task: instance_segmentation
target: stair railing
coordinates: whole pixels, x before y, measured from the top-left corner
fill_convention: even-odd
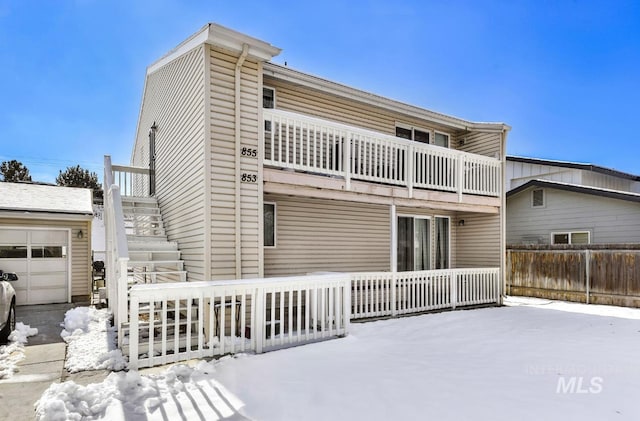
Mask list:
[[[128,302],[127,281],[128,273],[127,268],[129,257],[120,189],[118,185],[114,184],[112,163],[110,155],[104,155],[104,217],[106,248],[106,271],[108,304],[114,315],[114,323],[119,333],[123,324],[128,322]],[[118,334],[119,346],[122,346],[123,334]]]

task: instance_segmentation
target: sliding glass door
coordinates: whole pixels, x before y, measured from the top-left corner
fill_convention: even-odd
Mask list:
[[[437,217],[432,218],[413,216],[398,216],[397,221],[397,271],[416,271],[433,269],[450,269],[450,217]]]
[[[411,271],[428,270],[431,266],[430,258],[431,254],[431,233],[430,220],[427,218],[398,216],[397,237],[397,271]]]

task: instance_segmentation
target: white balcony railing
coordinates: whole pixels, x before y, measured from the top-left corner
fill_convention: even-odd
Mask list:
[[[281,110],[267,109],[262,111],[265,121],[265,165],[344,177],[348,189],[351,179],[403,186],[409,189],[418,188],[482,195],[497,197],[501,194],[501,162],[497,159],[427,144],[423,144],[372,131]]]

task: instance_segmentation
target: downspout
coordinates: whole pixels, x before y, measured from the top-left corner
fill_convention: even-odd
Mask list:
[[[235,113],[235,275],[236,279],[240,279],[242,275],[241,226],[241,114],[240,110],[241,102],[240,98],[241,90],[241,69],[249,51],[249,46],[245,42],[242,52],[237,61],[235,69],[235,105],[234,109]]]

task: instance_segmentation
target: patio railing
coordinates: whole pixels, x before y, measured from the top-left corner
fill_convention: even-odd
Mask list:
[[[352,179],[402,186],[409,189],[418,188],[455,192],[460,196],[464,193],[499,197],[501,189],[501,164],[498,159],[407,140],[384,134],[313,117],[275,109],[264,109],[263,114],[265,121],[265,151],[264,164],[272,166],[328,175],[342,176],[348,190]]]
[[[483,304],[499,303],[500,293],[499,272],[497,268],[482,269],[456,269],[412,272],[342,273],[293,277],[162,284],[135,285],[130,290],[131,314],[128,347],[131,368],[152,366],[178,361],[246,351],[260,352],[344,335],[348,334],[350,319],[400,315],[438,309]]]
[[[135,285],[130,289],[131,321],[129,332],[129,367],[133,369],[179,361],[237,352],[252,351],[258,352],[347,334],[349,324],[350,280],[348,274],[243,280]]]

